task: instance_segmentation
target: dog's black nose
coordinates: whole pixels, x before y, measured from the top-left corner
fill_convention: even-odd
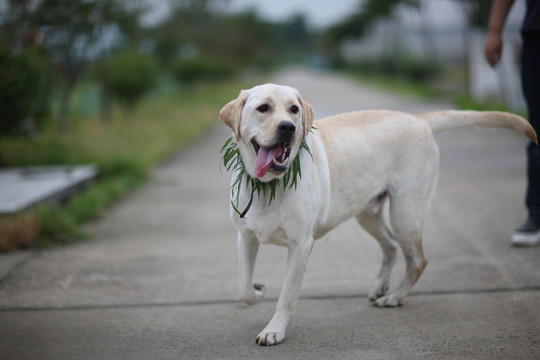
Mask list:
[[[291,140],[295,132],[296,128],[294,124],[292,122],[288,121],[281,121],[278,125],[276,130],[279,137],[280,141],[290,143]]]

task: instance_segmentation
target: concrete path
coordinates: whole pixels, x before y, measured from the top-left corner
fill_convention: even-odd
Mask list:
[[[525,187],[524,137],[504,130],[467,129],[438,134],[442,163],[438,188],[425,229],[425,251],[430,263],[403,307],[382,310],[371,306],[366,295],[375,278],[381,256],[377,244],[352,221],[345,223],[315,244],[298,306],[283,344],[268,348],[255,346],[255,337],[272,316],[285,270],[286,250],[275,246],[261,247],[254,280],[267,286],[267,300],[249,308],[237,300],[237,270],[234,229],[228,218],[229,174],[220,172],[218,151],[230,132],[221,124],[190,148],[174,156],[154,171],[151,181],[109,211],[105,218],[87,227],[91,238],[87,242],[59,249],[0,256],[0,359],[514,359],[540,359],[540,248],[515,249],[508,242],[513,229],[524,220],[523,196]],[[271,81],[296,86],[320,117],[348,110],[375,108],[397,109],[416,113],[450,107],[447,103],[424,102],[377,91],[342,77],[296,69],[278,73]],[[395,269],[395,280],[404,265],[401,261]]]

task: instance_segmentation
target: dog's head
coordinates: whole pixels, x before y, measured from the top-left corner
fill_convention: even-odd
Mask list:
[[[232,129],[248,174],[252,177],[256,177],[260,180],[266,182],[283,176],[298,153],[302,141],[309,134],[314,120],[314,112],[311,106],[303,101],[298,91],[290,87],[271,84],[265,84],[246,90],[241,91],[239,97],[225,105],[220,111],[219,118]]]

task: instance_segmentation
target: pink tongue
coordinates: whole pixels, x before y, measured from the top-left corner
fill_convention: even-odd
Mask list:
[[[275,157],[279,147],[275,146],[276,147],[270,148],[260,147],[256,161],[255,166],[255,173],[258,178],[262,178],[270,167],[274,158]]]

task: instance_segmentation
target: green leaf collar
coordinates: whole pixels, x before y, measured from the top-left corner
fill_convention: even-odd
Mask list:
[[[255,192],[260,199],[262,193],[263,198],[268,196],[268,205],[270,205],[275,198],[278,187],[282,186],[283,190],[287,190],[292,188],[296,189],[298,181],[302,176],[301,171],[299,151],[285,175],[280,179],[274,179],[268,182],[262,182],[255,178],[250,177],[246,171],[240,152],[238,145],[233,136],[231,136],[222,147],[220,151],[222,157],[220,166],[224,166],[229,171],[232,169],[236,176],[231,186],[231,204],[234,210],[239,214],[241,218],[244,218],[252,204],[253,199]],[[245,178],[245,182],[246,190],[251,184],[251,197],[249,202],[244,211],[240,212],[238,208],[240,189]],[[312,156],[310,149],[305,140],[302,140],[300,150],[304,149]]]

